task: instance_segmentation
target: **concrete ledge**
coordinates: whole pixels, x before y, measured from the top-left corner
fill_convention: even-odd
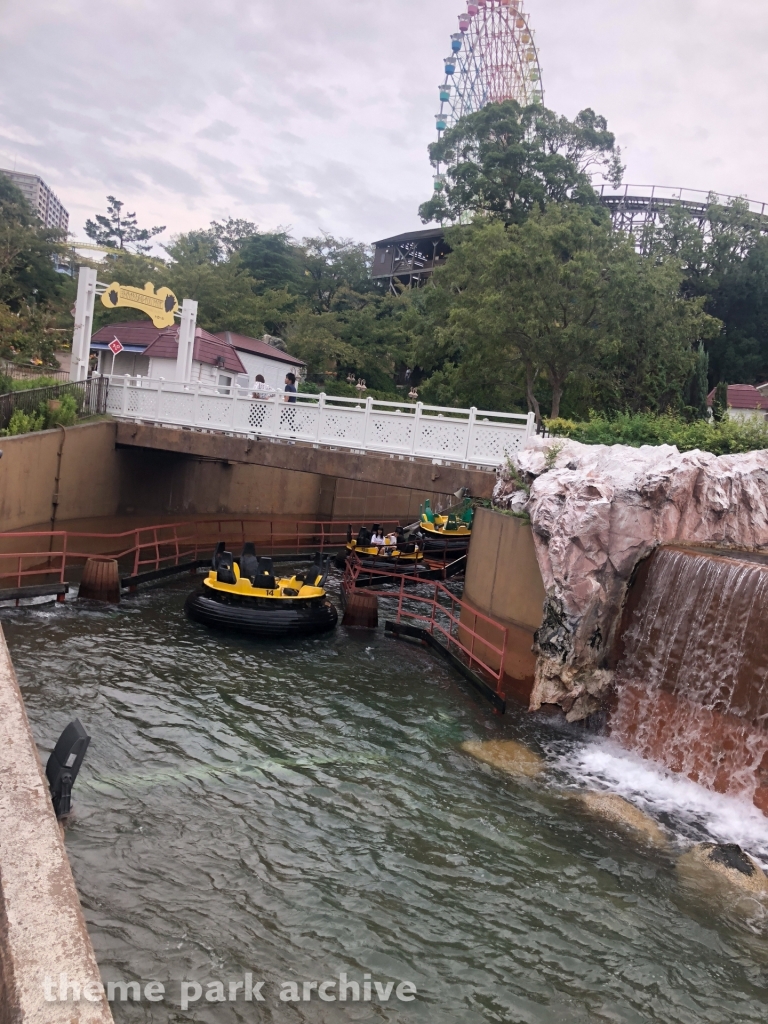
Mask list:
[[[274,468],[425,491],[438,491],[445,494],[453,493],[461,487],[467,487],[473,496],[490,498],[496,481],[496,473],[492,470],[464,469],[459,465],[446,463],[442,465],[373,453],[361,454],[350,451],[320,448],[301,442],[291,444],[178,428],[117,421],[116,445],[123,447],[151,448],[204,459],[268,466]]]
[[[0,1024],[112,1024],[113,1018],[101,987],[99,971],[84,920],[60,828],[54,814],[46,782],[2,630],[0,631],[0,853]],[[64,1000],[59,1000],[59,986],[63,975],[71,985]],[[79,991],[79,999],[73,999],[73,990]]]

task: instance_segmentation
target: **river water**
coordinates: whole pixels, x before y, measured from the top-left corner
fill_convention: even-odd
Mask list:
[[[344,630],[301,642],[264,644],[213,634],[187,621],[181,611],[189,580],[142,591],[115,609],[79,604],[3,611],[0,616],[43,758],[68,720],[78,715],[93,738],[79,779],[66,843],[104,981],[163,982],[162,1001],[114,1001],[116,1022],[415,1022],[428,1024],[640,1022],[736,1023],[765,1020],[768,973],[768,922],[763,905],[681,885],[674,861],[687,844],[707,837],[740,842],[768,865],[768,822],[749,804],[712,793],[601,740],[516,710],[499,718],[430,652],[376,632]],[[566,795],[581,788],[614,789],[654,816],[670,837],[669,849],[654,849],[579,810]],[[515,779],[461,751],[463,740],[518,739],[543,755],[548,769],[535,779]],[[265,1001],[214,1001],[249,972]],[[342,971],[347,977],[346,1002],[320,1000],[317,985],[331,999]],[[393,984],[415,985],[415,999],[399,1000]],[[381,988],[364,1001],[366,974]],[[188,1009],[180,1010],[181,981],[187,982]],[[306,981],[308,1000],[281,1002],[280,994],[303,996]]]

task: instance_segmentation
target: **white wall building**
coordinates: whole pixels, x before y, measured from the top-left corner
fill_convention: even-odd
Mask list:
[[[253,388],[255,377],[260,374],[268,385],[278,391],[283,390],[286,374],[292,371],[299,381],[306,374],[306,364],[266,341],[226,332],[214,336],[198,327],[195,336],[191,380],[221,387],[239,386],[243,388]],[[105,374],[127,375],[174,380],[176,376],[176,361],[178,349],[178,326],[158,330],[148,319],[106,325],[92,335],[91,351],[98,354],[98,372]],[[113,358],[109,345],[116,338],[123,346],[123,351]]]
[[[263,375],[266,384],[277,390],[283,390],[286,374],[291,371],[299,381],[306,375],[306,363],[271,344],[264,339],[255,339],[228,331],[219,333],[215,336],[235,348],[248,376],[247,386],[252,387],[257,374]]]

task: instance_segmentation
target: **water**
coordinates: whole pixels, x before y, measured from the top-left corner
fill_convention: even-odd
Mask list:
[[[768,566],[759,563],[663,548],[655,554],[635,612],[625,635],[625,655],[617,671],[618,705],[611,721],[612,733],[622,745],[662,762],[717,792],[743,795],[768,813]]]
[[[68,851],[104,979],[167,982],[167,998],[157,1003],[113,1002],[116,1021],[148,1024],[377,1021],[432,1024],[646,1022],[691,1024],[764,1021],[768,957],[768,925],[762,905],[741,906],[719,895],[682,886],[673,865],[680,850],[703,837],[738,838],[768,863],[768,822],[754,808],[657,769],[610,743],[519,712],[499,718],[429,652],[375,633],[344,631],[294,644],[258,644],[209,633],[185,620],[181,610],[188,582],[145,591],[114,610],[68,605],[1,613],[37,741],[45,752],[71,717],[78,715],[94,737],[75,794],[76,815],[67,832]],[[670,836],[670,849],[652,850],[574,807],[567,794],[582,788],[614,789],[654,815]],[[336,980],[342,971],[352,980],[411,981],[418,988],[415,1001],[321,1002],[315,989],[309,1002],[280,1002],[282,982]],[[460,751],[464,739],[516,738],[544,754],[548,768],[538,779],[518,781]],[[264,982],[265,1003],[199,1001],[179,1010],[180,979],[228,983],[249,972]]]

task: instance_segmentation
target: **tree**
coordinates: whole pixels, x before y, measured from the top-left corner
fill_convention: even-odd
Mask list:
[[[429,148],[432,163],[447,167],[444,188],[419,208],[422,220],[456,221],[466,214],[480,214],[499,219],[506,223],[522,223],[534,207],[543,210],[550,202],[560,203],[570,200],[585,205],[596,205],[597,197],[591,184],[591,175],[597,171],[614,184],[620,184],[623,172],[618,148],[604,118],[586,108],[572,122],[539,104],[522,107],[515,101],[509,100],[502,103],[490,104],[460,120]]]
[[[523,403],[539,417],[539,404],[547,397],[552,418],[558,417],[567,387],[581,401],[603,409],[683,409],[683,394],[697,370],[699,342],[718,330],[720,324],[702,311],[702,300],[681,296],[682,271],[678,260],[656,262],[640,256],[629,241],[613,232],[599,211],[570,204],[551,204],[543,214],[536,209],[521,226],[479,221],[469,226],[450,229],[447,236],[454,251],[443,268],[436,270],[426,304],[434,327],[419,348],[420,358],[431,345],[434,369],[425,389],[455,402],[509,410]]]
[[[758,384],[768,379],[768,239],[765,222],[750,211],[746,201],[736,199],[723,206],[713,194],[710,198],[704,227],[683,207],[673,208],[646,241],[650,255],[657,259],[674,254],[683,266],[683,294],[702,298],[706,312],[722,321],[722,330],[707,341],[710,388],[722,380]]]
[[[97,243],[119,249],[125,249],[139,253],[150,252],[151,246],[147,242],[165,230],[165,226],[160,226],[149,229],[139,229],[135,213],[122,213],[124,203],[113,196],[107,196],[107,215],[95,214],[95,221],[88,219],[85,226],[85,233]]]
[[[346,239],[337,239],[327,233],[317,237],[303,239],[303,263],[306,280],[304,293],[317,312],[329,311],[339,291],[345,289],[357,292],[371,291],[370,273],[371,251],[369,246]]]
[[[279,230],[275,232],[254,232],[244,240],[239,248],[239,257],[242,265],[258,283],[259,290],[287,288],[297,293],[306,289],[307,280],[304,270],[303,261],[304,251],[291,240],[287,232]]]

